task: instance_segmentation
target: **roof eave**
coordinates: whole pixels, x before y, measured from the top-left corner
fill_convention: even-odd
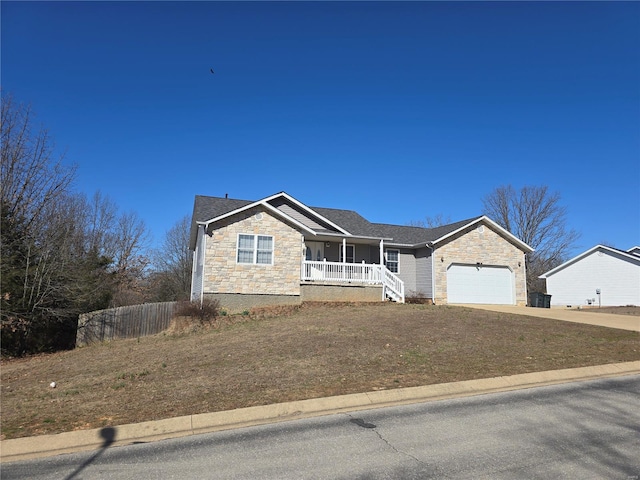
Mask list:
[[[379,237],[375,236],[365,236],[359,235],[345,234],[325,232],[320,233],[316,232],[318,236],[336,237],[343,238],[355,239],[366,240],[375,240],[379,241],[381,240],[386,242],[392,240],[392,238]]]
[[[255,207],[262,206],[276,215],[283,218],[297,226],[299,228],[313,235],[317,234],[310,228],[269,204],[268,200],[277,197],[273,196],[249,204],[243,207],[231,211],[207,221],[196,222],[199,224],[205,225],[205,229],[208,229],[209,225],[220,221]]]
[[[467,228],[483,221],[487,222],[494,228],[498,230],[526,253],[532,253],[535,249],[519,239],[508,231],[485,215],[482,216],[477,218],[453,231],[446,234],[441,237],[430,242],[424,242],[434,244],[440,243]]]
[[[545,279],[563,269],[589,255],[599,249],[605,250],[617,255],[620,255],[629,259],[633,261],[638,261],[638,256],[630,253],[608,247],[604,245],[599,244],[595,246],[570,259],[545,273],[539,276],[540,279]]]

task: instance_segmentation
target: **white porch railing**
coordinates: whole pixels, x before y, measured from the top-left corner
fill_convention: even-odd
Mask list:
[[[404,282],[397,276],[389,270],[384,266],[382,266],[383,286],[384,284],[385,294],[387,295],[397,302],[404,303],[405,301],[404,286]]]
[[[354,283],[375,284],[382,284],[384,288],[384,294],[397,302],[404,303],[404,282],[384,266],[375,264],[357,263],[350,263],[319,261],[308,261],[304,260],[302,264],[301,280],[306,281],[318,281]]]

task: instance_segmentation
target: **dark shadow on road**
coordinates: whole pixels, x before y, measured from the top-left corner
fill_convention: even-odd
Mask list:
[[[100,430],[100,435],[104,440],[100,448],[96,453],[86,460],[73,472],[64,479],[69,480],[73,479],[82,471],[91,464],[99,457],[103,454],[106,449],[114,443],[116,435],[116,430],[112,427],[105,427]]]

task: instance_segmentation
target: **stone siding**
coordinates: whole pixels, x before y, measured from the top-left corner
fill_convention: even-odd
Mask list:
[[[262,295],[240,294],[216,293],[203,294],[205,299],[218,300],[220,309],[230,314],[242,313],[246,311],[251,311],[252,308],[282,305],[297,305],[301,304],[301,297],[292,295]]]
[[[300,272],[303,255],[302,233],[273,215],[261,207],[256,207],[216,223],[214,231],[209,231],[206,240],[204,278],[204,293],[221,293],[279,295],[300,295]],[[249,234],[268,235],[274,238],[273,265],[251,264],[240,264],[236,262],[238,234]]]
[[[382,285],[364,285],[342,284],[329,285],[325,284],[303,283],[301,286],[301,298],[303,302],[323,301],[328,302],[378,302],[382,301]]]
[[[486,225],[483,225],[482,233],[477,224],[458,233],[444,245],[436,249],[434,254],[435,258],[434,264],[436,284],[435,303],[447,304],[447,269],[453,264],[469,264],[473,265],[479,262],[487,266],[508,266],[514,274],[515,288],[515,300],[517,305],[527,305],[525,266],[525,254],[516,246],[504,237]]]

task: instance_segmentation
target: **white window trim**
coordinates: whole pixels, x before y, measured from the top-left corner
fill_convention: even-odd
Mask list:
[[[397,264],[397,272],[394,272],[390,269],[388,270],[393,272],[391,273],[399,274],[400,272],[400,250],[398,249],[388,248],[390,249],[385,249],[385,265],[388,269],[388,263],[389,263],[388,259],[387,254],[389,251],[393,251],[397,252],[397,261],[392,262]]]
[[[241,265],[251,265],[266,266],[274,264],[275,248],[275,241],[272,235],[257,234],[243,233],[238,233],[237,235],[235,256],[236,264]],[[251,263],[247,262],[239,262],[240,236],[253,237],[253,258]],[[258,251],[258,237],[266,237],[271,239],[271,263],[257,263]]]

